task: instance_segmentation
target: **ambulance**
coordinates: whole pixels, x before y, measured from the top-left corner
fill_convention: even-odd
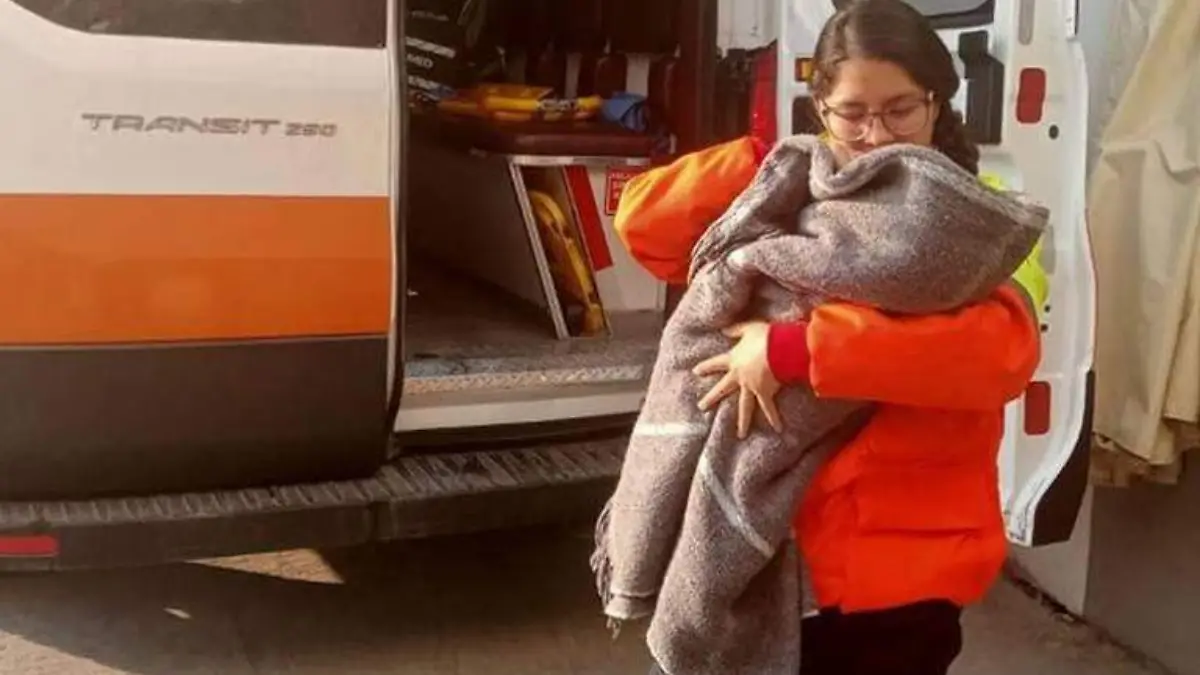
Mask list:
[[[625,182],[649,165],[717,140],[717,111],[739,108],[747,118],[773,117],[781,134],[803,131],[810,103],[803,75],[820,28],[838,0],[456,0],[0,0],[0,127],[6,129],[0,155],[0,570],[50,570],[153,563],[301,547],[326,547],[573,520],[593,516],[613,486],[672,295],[628,257],[611,221]],[[1054,210],[1043,254],[1052,292],[1041,314],[1045,353],[1035,382],[1007,411],[1002,493],[1012,541],[1029,547],[1067,539],[1083,496],[1090,439],[1094,286],[1084,210],[1087,78],[1077,35],[1077,0],[912,0],[935,22],[961,66],[966,85],[957,104],[983,148],[985,169]],[[740,53],[759,66],[740,95],[717,86],[717,70]],[[461,77],[467,99],[442,85]]]

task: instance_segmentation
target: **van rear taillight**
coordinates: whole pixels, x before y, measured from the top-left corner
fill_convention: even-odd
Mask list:
[[[1036,124],[1042,121],[1043,117],[1047,87],[1046,72],[1040,68],[1025,68],[1020,72],[1017,96],[1017,105],[1016,116],[1018,121],[1023,124]]]
[[[1049,433],[1051,422],[1051,412],[1052,390],[1049,382],[1037,381],[1031,383],[1025,392],[1024,401],[1024,429],[1026,434],[1032,436],[1040,436]]]
[[[45,558],[56,557],[59,553],[59,544],[58,539],[50,535],[0,535],[0,557],[9,558]]]

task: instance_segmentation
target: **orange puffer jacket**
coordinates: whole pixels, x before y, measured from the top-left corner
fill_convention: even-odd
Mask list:
[[[863,431],[824,466],[797,509],[794,524],[820,605],[849,612],[892,608],[925,600],[942,599],[965,605],[979,600],[998,576],[1006,555],[1006,539],[1001,511],[997,462],[1006,403],[1022,395],[1040,359],[1039,331],[1029,297],[1017,283],[998,290],[989,301],[947,315],[899,318],[854,305],[828,303],[812,313],[806,333],[809,381],[819,396],[877,401],[882,405]],[[693,243],[751,180],[765,152],[763,146],[748,137],[695,153],[640,175],[626,186],[615,224],[632,255],[661,280],[683,284]]]

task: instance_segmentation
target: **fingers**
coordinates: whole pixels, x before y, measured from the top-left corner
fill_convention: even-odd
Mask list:
[[[743,440],[748,437],[754,414],[756,396],[748,389],[743,387],[739,390],[738,413],[737,424],[738,438]]]
[[[781,417],[773,397],[767,397],[760,394],[756,394],[757,402],[763,413],[769,425],[778,433],[783,433],[783,425]]]
[[[721,355],[710,358],[697,365],[693,370],[694,374],[701,377],[720,374],[728,372],[730,368],[731,358],[730,354],[726,353]]]
[[[749,324],[744,322],[742,323],[735,324],[722,330],[722,333],[727,337],[734,339],[740,339],[744,334]]]
[[[732,394],[739,386],[735,376],[731,373],[726,373],[724,377],[701,399],[699,406],[701,410],[709,410],[722,400]]]

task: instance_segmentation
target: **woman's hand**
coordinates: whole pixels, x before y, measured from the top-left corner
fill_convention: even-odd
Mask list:
[[[743,439],[748,436],[757,403],[772,428],[779,432],[784,428],[774,398],[782,386],[771,371],[768,359],[768,347],[769,323],[756,321],[736,325],[724,331],[725,335],[737,341],[730,351],[702,362],[692,371],[698,376],[725,375],[700,401],[701,410],[709,410],[736,391],[739,395],[738,416],[738,436]]]

